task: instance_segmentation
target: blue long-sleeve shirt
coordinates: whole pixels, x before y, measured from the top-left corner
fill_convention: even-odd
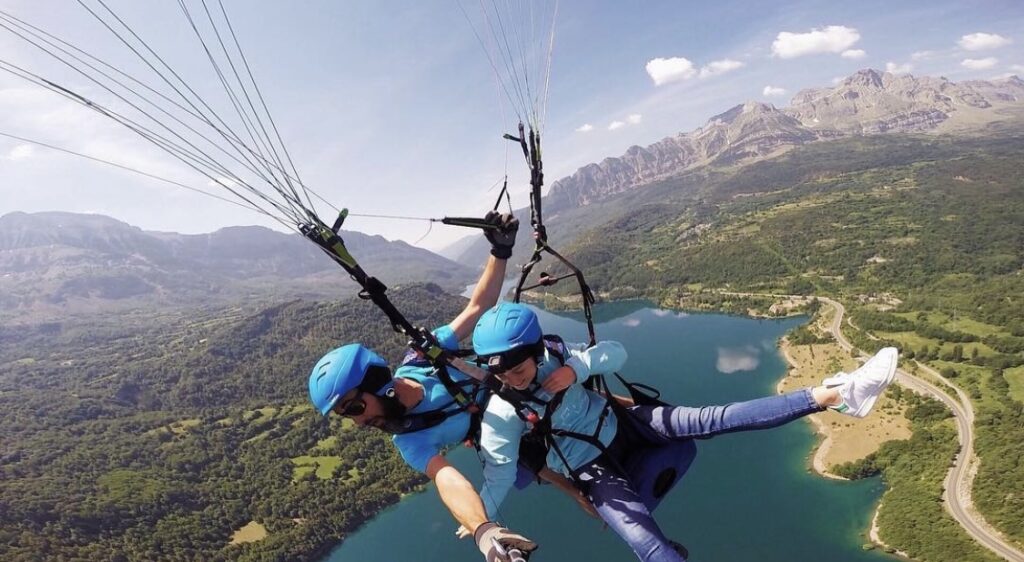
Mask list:
[[[466,436],[470,427],[470,414],[464,411],[448,418],[438,425],[417,432],[394,435],[392,439],[406,463],[418,472],[425,472],[430,459],[439,454],[448,447],[461,442]],[[394,374],[395,378],[409,378],[423,386],[423,399],[408,411],[413,414],[442,409],[457,409],[458,406],[430,365],[403,364],[397,368]],[[453,330],[448,324],[432,331],[444,349],[451,350],[458,350],[458,339]],[[449,373],[455,382],[464,381],[470,377],[451,367]]]
[[[530,429],[508,402],[495,395],[490,399],[482,420],[480,441],[485,481],[480,494],[489,518],[494,519],[498,516],[497,511],[516,479],[520,438]],[[567,389],[560,405],[552,415],[552,427],[593,436],[606,403],[605,398],[584,388],[581,384],[592,374],[610,374],[621,369],[628,357],[624,348],[619,342],[603,341],[588,349],[586,344],[566,344],[566,365],[571,367],[576,374],[576,381]],[[566,467],[554,450],[548,452],[546,463],[550,468],[568,475],[570,469],[579,467],[595,459],[602,452],[596,447],[582,440],[565,437],[556,437],[556,442],[570,466]],[[538,365],[537,383],[542,383],[562,364],[546,349],[545,355]],[[616,434],[616,419],[613,412],[608,412],[597,438],[605,445],[609,445]],[[539,387],[533,394],[541,400],[548,401],[554,396]]]

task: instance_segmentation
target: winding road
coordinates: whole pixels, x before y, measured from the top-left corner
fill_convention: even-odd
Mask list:
[[[972,508],[971,491],[978,461],[974,451],[974,411],[969,397],[961,390],[928,366],[915,361],[917,367],[946,384],[956,395],[955,399],[934,383],[915,376],[901,369],[897,371],[897,379],[901,385],[921,394],[932,396],[943,403],[953,412],[956,422],[960,449],[944,482],[943,502],[948,512],[978,543],[1010,562],[1024,562],[1024,552],[1006,540]],[[841,328],[846,309],[842,304],[828,297],[728,292],[722,292],[729,295],[797,299],[816,298],[832,307],[836,313],[828,329],[839,345],[848,352],[855,347],[843,336]],[[865,354],[857,350],[860,356],[866,358]]]
[[[1024,553],[1005,540],[998,532],[985,522],[981,515],[972,509],[971,493],[977,460],[973,447],[974,437],[973,425],[974,413],[969,397],[961,390],[928,366],[918,363],[918,367],[945,383],[956,392],[956,399],[932,383],[899,369],[896,378],[902,385],[919,393],[929,395],[943,402],[954,413],[960,444],[960,451],[955,458],[954,463],[944,482],[943,500],[948,512],[975,540],[1001,557],[1012,562],[1024,562]],[[841,327],[845,309],[841,303],[825,297],[816,297],[834,308],[835,314],[829,329],[840,346],[849,351],[854,348],[842,334]]]

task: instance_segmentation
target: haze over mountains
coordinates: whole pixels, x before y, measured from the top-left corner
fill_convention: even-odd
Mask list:
[[[224,304],[252,299],[308,297],[325,300],[353,294],[359,287],[341,269],[312,244],[297,235],[284,234],[261,227],[232,227],[201,235],[149,232],[106,216],[55,212],[30,214],[17,212],[0,217],[0,313],[44,315],[60,309],[62,314],[144,306]],[[369,273],[380,277],[387,285],[430,281],[456,292],[470,282],[474,271],[432,253],[406,244],[355,232],[343,232],[345,243]]]
[[[830,87],[806,89],[797,93],[789,106],[781,109],[763,102],[751,101],[736,106],[709,119],[703,127],[667,138],[645,147],[632,146],[622,155],[584,166],[571,175],[555,181],[544,201],[547,222],[554,225],[560,213],[589,205],[706,167],[718,169],[733,168],[779,156],[797,146],[844,138],[901,133],[941,133],[959,134],[980,130],[992,123],[1024,115],[1024,81],[1015,76],[999,80],[954,82],[942,77],[915,76],[863,69]],[[466,240],[454,244],[442,253],[466,265],[479,262],[487,248],[477,242],[466,249]],[[549,231],[556,237],[560,228],[576,228],[563,222]],[[531,244],[520,239],[519,252]]]

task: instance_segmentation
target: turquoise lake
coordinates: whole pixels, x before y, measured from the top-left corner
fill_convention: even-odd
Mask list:
[[[688,546],[691,560],[699,562],[788,562],[810,560],[849,562],[892,560],[881,552],[863,550],[874,506],[884,489],[878,479],[850,483],[823,479],[808,471],[808,458],[816,441],[810,424],[802,420],[777,429],[720,436],[698,442],[698,455],[692,467],[655,513],[666,535]],[[772,394],[786,367],[777,349],[777,339],[804,319],[762,320],[715,314],[686,314],[650,308],[649,302],[606,303],[594,309],[598,338],[621,341],[630,353],[623,376],[658,387],[669,403],[693,406],[738,401]],[[381,514],[324,558],[321,562],[392,561],[478,562],[482,558],[470,539],[455,539],[456,524],[441,502],[432,486],[426,492],[409,497]],[[502,508],[503,522],[541,544],[532,562],[563,561],[613,562],[636,560],[623,541],[578,509],[574,503],[550,486],[535,486],[511,494]],[[586,328],[581,315],[560,316],[540,311],[544,332],[559,334],[567,341],[586,341]],[[480,463],[472,450],[459,447],[448,458],[476,483],[480,480]]]

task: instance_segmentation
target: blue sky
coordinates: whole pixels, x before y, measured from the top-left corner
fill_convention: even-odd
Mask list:
[[[865,67],[960,79],[991,78],[1024,70],[1024,1],[890,2],[742,2],[562,1],[558,9],[545,135],[545,162],[548,184],[588,163],[698,127],[710,117],[746,100],[763,100],[783,107],[800,88],[830,86],[833,80]],[[429,216],[483,214],[497,193],[488,189],[504,174],[507,156],[515,206],[527,205],[522,155],[499,136],[514,127],[514,114],[500,90],[483,51],[455,0],[434,2],[224,1],[282,134],[306,183],[337,205],[359,213]],[[54,210],[104,213],[148,229],[204,233],[229,224],[269,224],[254,213],[118,170],[0,137],[0,212]],[[0,132],[32,138],[112,160],[204,189],[206,180],[102,118],[0,72]],[[212,86],[212,75],[174,2],[113,1],[108,3],[198,88]],[[74,1],[0,0],[0,8],[62,37],[137,76],[145,70]],[[88,91],[88,86],[0,29],[0,57]],[[414,242],[428,230],[425,223],[373,220],[350,218],[349,228]],[[467,232],[438,225],[421,245],[437,249]],[[525,13],[550,11],[551,3],[502,3]],[[475,18],[481,4],[462,0],[463,7]]]

